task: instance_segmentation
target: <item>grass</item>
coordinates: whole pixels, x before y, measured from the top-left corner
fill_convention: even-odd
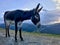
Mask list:
[[[51,37],[55,37],[58,38],[56,37],[60,38],[60,35],[56,34],[49,34],[45,33],[33,32],[27,32],[27,34],[30,34],[36,36],[44,36]]]
[[[23,34],[28,34],[39,37],[39,36],[43,36],[48,37],[60,38],[60,35],[54,34],[49,34],[45,33],[33,32],[28,32],[22,31]],[[5,33],[5,29],[0,28],[0,32],[3,33]],[[13,34],[15,33],[14,30],[10,30],[10,33]]]

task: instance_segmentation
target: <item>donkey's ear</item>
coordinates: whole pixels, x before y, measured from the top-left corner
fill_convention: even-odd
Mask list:
[[[39,9],[38,10],[39,13],[41,11],[43,7],[42,7]]]
[[[38,9],[40,4],[39,2],[36,8],[36,12]]]

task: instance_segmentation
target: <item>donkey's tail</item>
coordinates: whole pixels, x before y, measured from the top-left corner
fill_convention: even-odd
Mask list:
[[[6,16],[9,11],[6,11],[4,14],[4,23],[5,21]]]

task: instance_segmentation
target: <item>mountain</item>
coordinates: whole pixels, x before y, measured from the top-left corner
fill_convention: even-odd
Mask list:
[[[45,25],[41,25],[41,27],[37,30],[41,33],[45,33],[56,34],[60,34],[60,23],[55,23],[57,24]],[[33,24],[25,23],[23,23],[22,25],[22,29],[23,31],[32,32],[37,31],[36,25],[35,27]],[[5,24],[0,24],[0,28],[5,28],[4,25]],[[14,30],[14,26],[10,26],[10,29]]]
[[[41,28],[40,32],[42,33],[46,33],[55,34],[60,34],[60,23],[54,23],[56,24],[46,25],[46,26]]]

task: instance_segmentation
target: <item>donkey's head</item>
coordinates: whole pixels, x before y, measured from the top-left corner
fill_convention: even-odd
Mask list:
[[[32,21],[39,29],[40,25],[40,17],[39,13],[42,9],[44,7],[39,8],[40,3],[39,3],[36,8],[35,8],[33,12],[34,12],[34,14],[31,19],[32,19]]]

